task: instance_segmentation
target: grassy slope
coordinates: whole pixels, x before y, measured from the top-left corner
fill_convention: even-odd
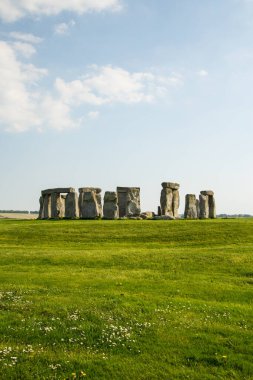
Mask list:
[[[253,379],[252,293],[253,277],[253,219],[241,220],[191,221],[28,221],[0,220],[1,287],[0,344],[0,379],[58,379],[83,377],[82,371],[86,373],[88,379],[139,379]]]

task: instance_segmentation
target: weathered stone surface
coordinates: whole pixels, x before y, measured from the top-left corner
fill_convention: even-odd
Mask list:
[[[180,201],[179,191],[177,190],[173,190],[172,208],[173,215],[175,218],[179,218],[179,211],[178,213],[179,209]]]
[[[102,190],[101,188],[91,187],[81,187],[83,188],[79,188],[79,193],[85,193],[83,192],[93,191],[97,194],[100,194]]]
[[[185,198],[185,207],[184,218],[187,219],[197,219],[198,217],[198,205],[197,200],[195,194],[187,194]]]
[[[206,191],[202,191],[199,193],[203,195],[214,196],[214,192],[210,190],[204,190]]]
[[[101,195],[96,193],[96,190],[90,190],[88,191],[81,191],[79,195],[80,218],[87,219],[96,219],[102,216],[101,197]]]
[[[64,202],[59,193],[52,193],[51,196],[51,218],[55,219],[62,218],[64,217],[65,213],[65,211]]]
[[[111,192],[107,191],[104,196],[103,215],[104,219],[115,219],[119,218],[119,213],[118,200],[117,193],[115,192]]]
[[[178,190],[180,186],[178,183],[166,182],[164,182],[161,184],[163,188],[169,188],[173,190]]]
[[[200,194],[199,199],[199,218],[201,219],[205,219],[209,218],[209,202],[208,195],[206,195]]]
[[[214,196],[211,196],[210,194],[209,199],[209,218],[214,219],[216,218],[216,206]]]
[[[75,219],[79,217],[78,197],[78,194],[75,192],[73,193],[68,193],[65,200],[65,217],[69,219]]]
[[[141,219],[153,219],[155,215],[155,213],[150,211],[145,211],[147,212],[142,212],[140,215]]]
[[[51,195],[53,193],[68,193],[75,192],[75,189],[71,187],[67,187],[69,188],[58,188],[42,190],[41,193],[43,195]]]
[[[44,200],[42,195],[39,199],[40,207],[39,212],[38,219],[42,219],[43,213],[43,208]]]
[[[43,206],[42,219],[47,219],[51,218],[51,195],[47,194],[43,196]]]
[[[136,217],[140,216],[141,211],[140,204],[140,189],[138,188],[129,188],[127,193],[127,197],[126,202],[127,200],[126,209],[126,215],[128,218],[131,217]]]
[[[164,187],[161,192],[160,202],[161,206],[161,213],[163,216],[167,216],[174,217],[173,212],[173,190],[169,188],[165,187]]]
[[[164,216],[169,216],[175,218],[179,218],[179,212],[178,214],[180,199],[179,192],[178,190],[180,186],[178,183],[167,182],[163,182],[162,185],[163,188],[161,192],[160,202],[161,208],[161,215]]]
[[[138,216],[140,215],[140,188],[136,187],[117,187],[118,204],[119,208],[119,217],[123,217]]]

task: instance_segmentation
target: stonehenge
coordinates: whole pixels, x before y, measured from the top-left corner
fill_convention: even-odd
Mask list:
[[[172,182],[163,182],[157,214],[151,211],[147,212],[141,212],[140,201],[140,187],[117,187],[116,191],[105,191],[102,205],[102,189],[95,187],[85,187],[79,188],[79,196],[73,187],[66,187],[42,190],[39,200],[40,206],[38,219],[63,219],[61,218],[72,219],[116,219],[124,218],[133,219],[146,219],[165,220],[178,219],[183,216],[179,216],[179,205],[180,201],[179,190],[180,184]],[[214,196],[214,192],[210,190],[200,191],[199,200],[195,194],[186,194],[185,199],[185,208],[183,217],[186,219],[212,219],[216,218],[216,208]]]

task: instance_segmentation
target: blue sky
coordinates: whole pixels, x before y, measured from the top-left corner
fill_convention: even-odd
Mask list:
[[[0,209],[38,209],[38,200],[41,189],[63,186],[100,186],[104,191],[113,190],[118,186],[140,186],[142,210],[156,210],[160,198],[161,182],[172,181],[180,183],[181,212],[184,208],[185,193],[199,194],[200,190],[211,189],[215,191],[218,213],[252,213],[253,178],[251,174],[253,163],[252,143],[253,137],[253,85],[253,1],[247,0],[63,0],[1,0],[0,9],[0,168],[1,172]]]

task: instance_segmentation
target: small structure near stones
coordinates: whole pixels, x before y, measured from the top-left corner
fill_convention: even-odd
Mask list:
[[[118,199],[117,194],[118,193],[114,192],[106,191],[104,196],[103,213],[103,218],[106,219],[118,219],[119,215]]]
[[[136,187],[117,187],[118,202],[119,208],[119,217],[139,217],[141,212],[140,203],[140,188]]]
[[[216,209],[214,196],[214,192],[210,190],[200,191],[199,202],[199,218],[202,219],[206,219],[210,218],[212,219],[216,218]]]
[[[39,219],[47,219],[51,218],[55,219],[64,218],[77,218],[79,215],[77,200],[77,195],[74,188],[71,187],[67,188],[56,188],[52,189],[42,190],[40,200],[40,204]]]
[[[83,219],[96,219],[102,217],[102,210],[101,193],[101,189],[99,188],[87,187],[82,187],[84,188],[79,188],[79,201],[78,199],[80,214],[80,218]]]
[[[187,219],[198,219],[199,215],[199,202],[195,194],[186,194],[185,199],[185,207],[184,218]]]
[[[160,202],[161,208],[161,216],[166,216],[172,218],[178,218],[179,216],[178,212],[180,200],[179,193],[179,189],[180,185],[176,183],[168,182],[163,182],[162,185],[163,188],[161,192]]]

